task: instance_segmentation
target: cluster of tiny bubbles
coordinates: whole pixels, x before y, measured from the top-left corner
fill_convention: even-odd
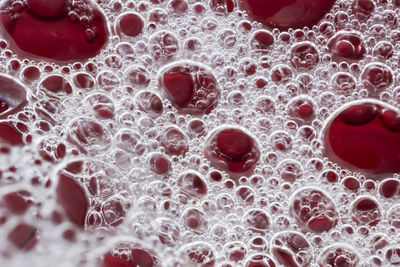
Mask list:
[[[127,266],[277,266],[291,260],[297,264],[284,266],[390,266],[399,264],[400,247],[397,242],[400,237],[399,177],[396,173],[378,180],[346,168],[327,157],[323,147],[324,129],[333,114],[349,102],[372,98],[396,108],[400,105],[399,69],[400,27],[398,1],[336,1],[331,11],[315,26],[281,31],[254,21],[235,5],[232,10],[225,0],[153,0],[147,1],[99,0],[93,3],[107,17],[109,41],[95,57],[66,64],[39,58],[25,58],[12,50],[11,39],[0,40],[0,82],[14,80],[26,89],[26,100],[9,93],[0,85],[0,130],[16,136],[0,144],[0,259],[3,266],[52,266],[57,261],[59,266],[105,266],[110,258]],[[210,152],[210,144],[219,144],[218,133],[229,135],[233,133],[248,137],[252,149],[246,157],[257,157],[256,161],[243,163],[243,172],[232,171],[234,162],[221,158],[223,147]],[[176,86],[191,88],[192,95],[183,92],[175,91]],[[13,112],[3,114],[3,101],[13,108]],[[369,2],[368,11],[360,2]]]

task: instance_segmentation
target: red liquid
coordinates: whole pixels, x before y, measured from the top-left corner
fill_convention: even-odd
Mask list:
[[[104,220],[108,225],[115,226],[120,225],[123,221],[126,213],[121,200],[117,197],[113,197],[115,198],[110,198],[103,202],[102,205],[101,209]]]
[[[41,157],[45,160],[49,162],[54,162],[60,160],[65,157],[66,153],[66,148],[64,144],[60,142],[60,140],[53,137],[49,137],[42,140],[39,145],[40,147],[39,153]]]
[[[141,111],[146,112],[149,116],[154,117],[156,117],[160,116],[163,112],[163,104],[159,96],[149,91],[140,91],[135,97],[136,103]]]
[[[5,118],[9,115],[14,114],[21,110],[25,106],[27,102],[26,97],[26,90],[24,86],[17,82],[13,78],[4,75],[0,75],[0,118]]]
[[[154,266],[154,262],[153,258],[146,250],[139,248],[133,248],[131,253],[133,265],[135,266],[142,267],[152,267]]]
[[[387,215],[387,217],[389,225],[390,225],[398,229],[400,228],[400,205],[397,204],[390,208],[390,209]]]
[[[220,15],[232,12],[234,10],[235,2],[236,1],[230,0],[211,0],[210,2],[210,6],[214,11],[215,12]]]
[[[72,87],[69,81],[62,76],[58,75],[50,75],[45,78],[45,79],[41,81],[39,87],[40,87],[46,92],[44,93],[48,93],[51,95],[61,96],[72,93]]]
[[[247,261],[246,266],[247,267],[273,267],[277,266],[276,264],[269,255],[263,254],[255,254]]]
[[[329,40],[328,47],[330,49],[334,59],[338,61],[347,60],[357,61],[363,58],[365,53],[366,53],[366,49],[363,41],[360,35],[356,33],[342,31],[337,33]]]
[[[345,188],[349,189],[347,190],[357,191],[360,187],[360,182],[354,177],[347,177],[343,179],[342,182]]]
[[[84,190],[78,182],[72,177],[64,174],[60,174],[59,177],[58,185],[56,190],[58,203],[63,207],[67,215],[71,221],[78,226],[83,228],[85,224],[85,220],[86,216],[89,206],[89,201]]]
[[[395,173],[400,171],[400,120],[398,112],[392,107],[384,105],[384,103],[376,101],[365,100],[361,102],[353,104],[340,111],[328,124],[324,132],[324,144],[325,152],[329,159],[334,162],[347,169],[364,173],[370,177],[378,177]]]
[[[310,244],[307,240],[302,234],[294,232],[283,232],[275,235],[272,241],[272,253],[279,263],[286,267],[305,267],[309,265],[312,259],[311,248]]]
[[[142,32],[144,24],[143,20],[138,14],[134,13],[124,13],[117,19],[116,26],[116,32],[120,34],[122,33],[123,34],[132,37],[134,37],[138,35]]]
[[[104,257],[103,267],[134,267],[134,266],[131,260],[124,260],[118,257],[110,256],[112,255],[108,255]]]
[[[334,204],[332,200],[323,192],[318,189],[310,188],[303,188],[293,195],[291,204],[290,205],[290,212],[292,216],[296,219],[296,221],[304,230],[319,233],[326,231],[328,231],[335,226],[338,220],[338,213]]]
[[[148,165],[149,163],[150,170],[157,174],[168,174],[171,170],[171,163],[169,159],[164,155],[160,153],[152,153],[148,158]]]
[[[75,145],[79,148],[82,153],[94,152],[106,149],[111,143],[111,138],[105,128],[92,119],[84,118],[83,117],[77,119],[70,125],[69,130],[68,140],[71,144]]]
[[[387,65],[380,63],[371,63],[366,66],[361,75],[361,78],[364,86],[369,90],[371,95],[375,95],[384,91],[392,85],[393,81],[393,76],[392,71]]]
[[[309,42],[302,42],[295,44],[291,49],[291,56],[290,60],[293,67],[300,71],[306,71],[318,65],[319,59],[318,51],[316,47],[313,43]]]
[[[39,0],[30,0],[27,5],[17,10],[6,11],[13,1],[7,1],[1,8],[0,19],[6,38],[10,43],[13,50],[21,56],[36,59],[46,59],[61,63],[66,63],[79,60],[84,60],[97,55],[108,40],[108,32],[106,20],[104,16],[98,8],[90,1],[85,1],[81,4],[71,5],[70,1],[64,0],[53,0],[49,1]],[[78,21],[84,16],[88,16],[88,20]]]
[[[95,83],[94,78],[90,75],[86,73],[78,73],[73,77],[74,85],[80,89],[84,89],[89,91],[94,88]]]
[[[24,143],[23,137],[21,132],[17,129],[15,127],[11,122],[3,121],[1,122],[0,123],[0,143],[3,143],[11,145],[23,145]]]
[[[235,173],[242,173],[253,169],[258,162],[260,154],[260,152],[255,140],[249,135],[240,129],[238,128],[224,128],[214,132],[208,139],[204,153],[207,159],[211,161],[213,165],[222,170],[223,170]]]
[[[168,266],[177,260],[181,266],[220,267],[244,266],[248,267],[307,266],[317,263],[321,266],[359,266],[357,252],[343,244],[330,246],[341,232],[346,240],[356,233],[368,236],[370,227],[380,223],[384,214],[390,227],[400,228],[400,208],[394,207],[381,215],[378,201],[366,196],[339,210],[334,205],[342,200],[335,196],[335,203],[321,188],[304,188],[305,182],[323,183],[319,186],[341,188],[345,205],[360,192],[379,193],[379,202],[385,198],[398,198],[400,183],[394,178],[383,180],[378,187],[371,179],[363,183],[329,163],[322,161],[317,133],[325,111],[353,93],[357,86],[362,85],[373,95],[387,99],[391,91],[385,92],[398,78],[394,69],[393,45],[375,37],[384,26],[378,25],[369,40],[356,34],[339,32],[333,37],[336,29],[354,30],[350,25],[338,25],[351,15],[335,13],[335,24],[326,20],[320,28],[325,38],[313,36],[319,31],[268,31],[248,22],[241,12],[230,14],[241,18],[228,25],[233,29],[224,29],[213,23],[234,10],[237,2],[255,19],[269,26],[284,29],[315,25],[334,4],[333,0],[210,0],[205,4],[187,0],[153,0],[147,1],[97,0],[99,4],[110,3],[109,15],[114,24],[115,43],[124,40],[109,50],[117,52],[87,64],[77,63],[60,69],[47,61],[32,68],[26,60],[6,59],[5,69],[23,79],[33,93],[28,95],[32,106],[17,115],[39,139],[34,142],[35,163],[46,176],[64,159],[82,152],[87,157],[98,157],[124,169],[105,168],[78,159],[65,169],[71,176],[59,172],[54,195],[65,213],[52,212],[54,227],[68,217],[71,222],[89,231],[78,233],[83,264],[91,263],[93,245],[85,242],[87,235],[95,235],[100,250],[114,238],[122,235],[152,243]],[[351,164],[338,157],[336,147],[345,146],[353,152],[357,142],[346,137],[360,138],[365,132],[365,125],[376,123],[366,131],[378,135],[364,140],[358,146],[364,148],[379,139],[377,147],[386,141],[398,151],[397,138],[380,132],[400,133],[399,111],[374,102],[369,106],[358,106],[341,112],[329,122],[323,140],[332,161],[352,170]],[[60,51],[68,60],[48,57],[18,48],[19,31],[30,32],[19,24],[27,20],[52,26],[37,32],[42,35],[64,23],[70,0],[25,0],[23,8],[14,5],[10,38],[10,46],[22,57],[41,59],[62,64],[89,58],[87,51]],[[21,249],[31,249],[43,232],[38,252],[47,253],[47,235],[39,220],[48,218],[37,212],[40,203],[25,201],[29,194],[12,188],[11,193],[2,193],[2,204],[7,215],[26,218],[33,213],[36,226],[24,223],[12,225],[8,240]],[[101,257],[99,267],[160,267],[159,261],[152,252],[134,244],[122,254],[119,247]],[[382,240],[366,238],[366,249],[382,249],[379,254],[362,260],[377,263],[382,257],[392,264],[399,264],[400,249],[396,246],[387,248],[388,242],[383,235]],[[27,126],[14,126],[13,122],[3,121],[0,125],[0,143],[15,145],[24,144],[28,132]],[[351,9],[358,20],[367,19],[385,1],[354,0],[353,4],[337,1],[339,9]],[[77,25],[84,29],[83,39],[93,46],[97,37],[84,21],[74,23],[75,15],[68,15],[69,23],[75,26],[65,31],[72,40],[62,41],[73,48],[77,35],[74,31]],[[196,62],[180,61],[166,66],[159,74],[159,88],[168,102],[159,97],[154,75],[164,63],[178,56],[209,62],[212,70]],[[263,148],[250,133],[238,127],[215,128],[215,122],[250,125],[249,131],[256,128]],[[0,116],[17,112],[0,90]],[[228,55],[202,50],[213,47],[209,40],[215,40],[217,45],[238,52]],[[329,64],[326,40],[332,37],[329,47],[334,60],[348,63],[328,65],[329,69],[319,68],[320,61]],[[373,62],[361,69],[347,64],[364,58],[388,62],[384,65]],[[206,32],[202,40],[192,27],[173,24],[177,18],[185,22],[202,24],[197,30]],[[20,166],[0,172],[0,182],[15,179],[9,172],[20,174]],[[77,239],[75,231],[67,228],[58,232],[60,237],[72,242]],[[83,109],[67,110],[81,95],[85,102]],[[400,155],[388,154],[381,161],[387,163],[386,157],[395,157],[393,166],[399,166]],[[216,109],[218,103],[232,113],[224,121],[222,110]],[[50,36],[31,39],[33,50],[37,49],[36,41],[45,42]],[[343,137],[343,125],[359,129]],[[5,42],[0,43],[4,55],[12,57]],[[5,154],[26,148],[0,148]],[[204,147],[204,155],[211,163],[205,162],[196,146]],[[4,90],[17,91],[7,80]],[[29,179],[33,186],[41,185],[37,177]],[[363,159],[371,160],[370,153],[359,152]],[[198,14],[189,13],[190,21],[184,16],[190,7]],[[19,94],[14,100],[26,102],[24,87],[22,99]],[[308,238],[289,229],[311,233]],[[10,218],[0,215],[0,225],[4,224]],[[344,224],[351,218],[359,228]],[[97,10],[90,0],[74,0],[83,2]],[[200,13],[216,12],[211,19]],[[0,14],[6,33],[5,17],[10,14]],[[256,12],[270,12],[259,19]],[[374,128],[379,120],[384,130]],[[86,117],[71,118],[71,112],[79,115]],[[358,160],[352,153],[346,160]],[[65,139],[74,145],[65,147]],[[257,121],[250,122],[256,112]],[[130,163],[137,165],[131,172]],[[45,186],[52,187],[50,178]],[[244,175],[235,183],[232,179]],[[205,239],[211,242],[192,242]],[[394,174],[392,170],[381,175]],[[292,201],[285,206],[290,195]],[[120,164],[126,158],[128,163]]]
[[[18,191],[20,192],[15,192],[7,193],[7,194],[3,196],[3,201],[5,205],[9,210],[15,214],[24,214],[31,204],[27,202],[26,197],[28,197],[32,194],[26,191]]]
[[[396,266],[400,264],[400,259],[399,261],[400,253],[400,246],[393,246],[389,248],[388,248],[385,253],[385,257],[388,263],[392,266]]]
[[[335,267],[354,267],[358,266],[359,258],[357,254],[352,248],[347,246],[344,244],[336,244],[324,250],[320,256],[319,262],[319,266],[322,267],[330,266]]]
[[[374,226],[380,222],[381,218],[381,214],[380,209],[377,202],[373,199],[368,197],[363,197],[359,199],[353,204],[352,211],[352,219],[359,225],[365,225]]]
[[[29,250],[33,248],[36,244],[38,242],[37,235],[37,228],[31,225],[23,223],[19,224],[9,233],[7,237],[8,241],[12,243],[15,246],[22,250]]]
[[[186,61],[174,63],[163,69],[159,78],[159,82],[164,94],[181,113],[199,115],[210,113],[218,103],[220,94],[215,77],[212,74],[211,70],[194,62]]]
[[[300,125],[304,124],[305,123],[310,123],[315,117],[315,104],[312,100],[307,97],[305,97],[301,96],[291,100],[288,105],[288,113],[294,121],[295,121]]]
[[[365,20],[371,15],[375,8],[375,5],[373,1],[371,0],[354,0],[352,6],[352,10],[353,12],[360,21]]]
[[[266,25],[284,30],[290,28],[302,28],[305,26],[311,27],[317,23],[325,14],[329,12],[336,0],[282,0],[278,1],[274,0],[239,0],[239,7],[248,13],[249,17]]]
[[[207,223],[204,212],[200,210],[195,208],[192,208],[187,210],[182,214],[182,218],[184,226],[190,230],[194,232],[199,234],[204,232],[207,228]]]
[[[114,117],[115,113],[115,109],[114,105],[112,101],[107,95],[99,93],[97,93],[89,96],[86,100],[91,107],[96,116],[103,119],[109,119]]]
[[[119,257],[110,255],[109,254],[104,256],[103,263],[102,267],[152,267],[159,266],[155,257],[152,253],[142,248],[134,246],[131,250],[131,252],[130,259],[123,259]]]
[[[379,192],[382,196],[386,198],[390,198],[396,195],[398,192],[400,186],[400,182],[396,179],[389,178],[382,181],[379,188]]]
[[[348,73],[344,72],[340,72],[335,74],[332,78],[330,82],[333,87],[339,92],[337,93],[341,93],[347,96],[347,95],[351,95],[351,94],[356,87],[356,81],[354,76]]]
[[[256,50],[258,52],[268,52],[268,48],[274,43],[274,38],[271,32],[270,32],[266,30],[258,30],[253,34],[251,44],[252,44],[252,48]]]

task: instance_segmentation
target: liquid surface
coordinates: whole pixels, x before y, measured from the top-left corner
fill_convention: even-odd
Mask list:
[[[328,13],[335,2],[334,0],[293,0],[275,1],[271,0],[267,1],[263,0],[239,0],[239,4],[240,8],[248,12],[250,17],[266,25],[282,29],[293,28],[301,28],[305,26],[311,27],[317,23],[326,13]]]
[[[327,128],[324,142],[327,155],[333,160],[350,169],[361,171],[366,174],[377,175],[391,175],[399,171],[398,167],[400,162],[398,157],[400,149],[400,135],[397,134],[400,130],[400,121],[398,111],[391,107],[385,106],[381,103],[364,101],[347,107],[334,117]]]
[[[74,1],[75,3],[69,0],[53,0],[49,1],[37,0],[31,0],[24,3],[21,1],[4,1],[0,7],[0,20],[3,32],[13,49],[27,57],[32,58],[52,60],[60,63],[73,62],[79,60],[84,60],[98,54],[107,41],[108,37],[108,32],[106,19],[99,9],[90,1]]]
[[[357,267],[398,266],[400,249],[399,117],[400,92],[399,81],[399,1],[344,0],[340,1],[176,0],[129,1],[125,0],[41,0],[9,1],[0,1],[0,70],[0,266],[46,266],[75,267],[261,267],[281,266],[300,267],[353,266]]]

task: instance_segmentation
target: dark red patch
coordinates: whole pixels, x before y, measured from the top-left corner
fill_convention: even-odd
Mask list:
[[[110,255],[106,255],[104,258],[102,267],[134,267],[134,265],[132,261],[130,260],[124,260],[118,257],[115,257]]]
[[[352,210],[352,219],[359,225],[363,225],[374,226],[378,224],[380,222],[381,218],[381,212],[377,202],[373,199],[368,197],[362,197],[357,200],[353,205]]]
[[[216,167],[225,170],[238,173],[247,171],[253,168],[259,159],[260,153],[259,149],[256,144],[254,139],[249,135],[240,129],[236,128],[225,128],[215,132],[209,139],[206,146],[205,153],[206,158],[210,160]]]
[[[329,122],[324,132],[324,145],[326,154],[330,160],[339,164],[343,167],[351,170],[361,172],[370,176],[381,176],[385,174],[392,174],[400,171],[400,132],[399,113],[392,107],[386,106],[380,102],[366,100],[362,102],[353,104],[347,107],[340,112]]]
[[[328,231],[336,225],[338,220],[338,213],[333,201],[329,198],[327,194],[320,190],[316,188],[304,188],[296,192],[292,199],[290,206],[290,211],[291,215],[295,218],[297,223],[305,230],[314,232],[319,233],[326,231]]]
[[[149,91],[140,91],[135,97],[136,103],[141,111],[145,112],[152,117],[156,117],[162,114],[163,112],[163,104],[159,96]]]
[[[71,85],[63,76],[57,75],[51,75],[47,77],[42,81],[41,80],[40,87],[52,93],[60,96],[66,94],[70,94],[72,93],[72,89]]]
[[[167,174],[171,169],[171,163],[169,159],[164,155],[159,153],[155,153],[151,154],[148,160],[149,166],[150,164],[150,169],[154,172],[158,174]]]
[[[262,29],[255,32],[252,37],[251,42],[253,48],[260,52],[266,52],[266,51],[274,42],[274,38],[271,32]]]
[[[385,179],[385,180],[381,182],[379,189],[379,193],[386,198],[389,198],[394,196],[398,191],[400,186],[400,182],[396,179]]]
[[[328,43],[328,47],[331,51],[334,59],[340,61],[344,59],[353,60],[359,60],[363,58],[366,51],[365,45],[360,35],[352,32],[343,32],[341,31],[336,34],[330,39]]]
[[[140,34],[143,30],[144,23],[143,20],[138,14],[134,13],[124,13],[117,19],[116,26],[116,31],[124,34],[131,37],[134,37]]]
[[[359,189],[360,187],[360,183],[356,178],[352,177],[345,177],[342,182],[345,187],[350,190],[355,191]]]
[[[272,248],[271,250],[273,255],[279,263],[286,267],[293,267],[308,266],[313,258],[309,256],[311,253],[311,247],[309,243],[306,238],[302,234],[295,232],[280,232],[273,237],[272,244]]]
[[[56,191],[57,197],[57,201],[64,209],[71,222],[83,228],[85,224],[86,215],[89,207],[89,202],[85,192],[81,185],[72,177],[65,174],[60,174]]]
[[[83,60],[97,55],[107,41],[108,37],[107,23],[105,17],[97,7],[90,1],[83,1],[83,3],[71,4],[72,1],[60,0],[30,0],[25,3],[22,8],[16,10],[10,7],[14,1],[6,1],[1,7],[0,20],[7,40],[10,44],[11,49],[22,56],[37,59],[43,58],[63,63],[79,60]],[[83,20],[79,22],[81,16],[89,16],[89,21]],[[70,12],[66,11],[71,8]]]
[[[335,266],[340,267],[338,266],[349,267],[354,267],[358,266],[359,257],[352,247],[342,244],[336,244],[332,246],[325,249],[321,254],[318,261],[319,266]]]
[[[21,110],[27,102],[26,99],[26,91],[25,87],[15,81],[15,80],[8,76],[0,75],[0,118],[3,118],[11,114],[14,114]]]
[[[134,248],[133,247],[131,257],[132,255],[132,261],[134,265],[134,266],[145,267],[150,267],[154,266],[154,260],[152,256],[145,250],[140,248]]]
[[[224,129],[218,133],[217,138],[217,146],[221,153],[233,160],[239,160],[245,155],[249,153],[253,148],[254,144],[254,140],[248,135],[242,131],[238,129]]]
[[[374,11],[375,5],[373,1],[371,0],[354,0],[352,6],[352,10],[353,12],[359,20],[364,20],[368,18],[372,13]]]
[[[318,65],[319,59],[318,51],[316,47],[313,43],[309,42],[300,42],[292,46],[290,59],[292,66],[298,70],[303,71],[305,71],[313,68],[314,67]]]
[[[169,74],[165,74],[163,79],[164,83],[164,89],[168,92],[170,100],[175,104],[181,108],[186,107],[191,101],[194,94],[194,84],[192,76],[190,74],[182,73],[173,73]]]
[[[23,214],[28,209],[30,204],[29,203],[26,198],[26,197],[30,195],[30,193],[26,191],[22,191],[18,192],[14,192],[8,193],[7,194],[3,196],[3,201],[6,207],[12,212],[16,214]]]
[[[311,27],[317,23],[324,15],[330,11],[336,0],[282,0],[278,1],[274,0],[239,0],[239,8],[246,11],[251,18],[266,25],[284,30],[290,28],[302,28],[305,26]]]
[[[7,240],[20,249],[25,250],[29,250],[33,248],[36,244],[38,240],[36,235],[37,231],[36,227],[33,226],[28,224],[22,223],[18,225],[8,234],[7,239],[9,239]]]
[[[268,255],[259,253],[261,254],[256,254],[251,257],[247,262],[245,266],[248,267],[274,267],[278,266],[276,264]]]
[[[23,137],[20,131],[17,130],[13,124],[13,123],[7,121],[3,121],[1,122],[0,123],[0,143],[5,143],[11,145],[22,145],[24,144]]]
[[[211,70],[194,62],[186,61],[181,61],[168,66],[162,72],[159,78],[159,82],[165,96],[172,102],[173,106],[179,110],[182,113],[198,115],[207,114],[213,110],[217,104],[220,96],[220,92],[218,88],[216,79],[212,74]]]

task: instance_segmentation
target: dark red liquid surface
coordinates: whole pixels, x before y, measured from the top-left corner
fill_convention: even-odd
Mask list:
[[[218,103],[220,92],[218,88],[216,79],[212,74],[211,70],[194,62],[183,62],[185,61],[171,65],[162,71],[162,75],[159,79],[160,85],[162,87],[164,95],[170,100],[174,107],[178,109],[180,113],[199,115],[210,113]]]
[[[259,160],[260,152],[255,140],[249,135],[242,130],[237,128],[225,128],[215,132],[209,139],[205,151],[205,155],[217,168],[231,172],[238,173],[245,172],[251,170]]]
[[[329,12],[336,0],[282,0],[278,1],[274,0],[239,0],[239,6],[242,10],[246,11],[251,18],[264,24],[272,27],[276,27],[281,29],[296,28],[302,28],[305,26],[311,27],[317,23],[325,14]]]
[[[130,260],[124,260],[118,257],[110,256],[112,255],[108,255],[104,257],[103,267],[134,267],[133,262]]]
[[[319,266],[322,267],[328,266],[341,267],[354,267],[358,266],[359,261],[359,257],[358,255],[352,248],[342,244],[336,244],[323,251],[322,253],[319,262]]]
[[[11,122],[6,121],[2,121],[1,123],[0,121],[0,143],[3,143],[11,145],[23,145],[24,143],[23,137],[21,132],[17,129],[15,127]]]
[[[22,250],[29,250],[33,248],[36,244],[38,240],[37,237],[37,228],[29,224],[22,223],[20,224],[19,224],[9,233],[7,237],[8,241],[12,243],[15,246]]]
[[[299,191],[293,196],[293,200],[290,206],[290,212],[297,222],[304,230],[319,233],[326,231],[328,231],[336,225],[338,220],[338,213],[336,208],[332,200],[328,196],[325,192],[319,190],[314,188],[304,188]]]
[[[359,60],[363,58],[366,52],[365,44],[360,34],[352,32],[341,31],[336,34],[330,39],[328,43],[328,48],[332,51],[333,59],[338,61],[347,60]]]
[[[13,1],[6,1],[0,8],[0,22],[7,39],[12,49],[18,54],[23,57],[42,59],[47,59],[62,63],[86,59],[97,55],[108,40],[108,32],[106,20],[104,16],[98,8],[90,1],[84,1],[85,5],[78,7],[73,6],[66,0],[62,1],[58,0],[45,1],[39,0],[32,0],[20,9],[16,10],[7,10]],[[89,19],[82,19],[83,15]]]
[[[86,214],[89,206],[89,202],[86,194],[84,190],[78,182],[72,177],[64,174],[60,174],[56,191],[57,195],[57,201],[64,209],[71,222],[81,227],[84,227],[85,223]]]
[[[390,175],[400,171],[400,114],[392,107],[387,106],[379,102],[372,102],[367,100],[360,103],[350,105],[337,114],[329,123],[325,129],[324,144],[325,151],[329,159],[345,168],[363,173],[373,177],[381,176],[385,174]]]

